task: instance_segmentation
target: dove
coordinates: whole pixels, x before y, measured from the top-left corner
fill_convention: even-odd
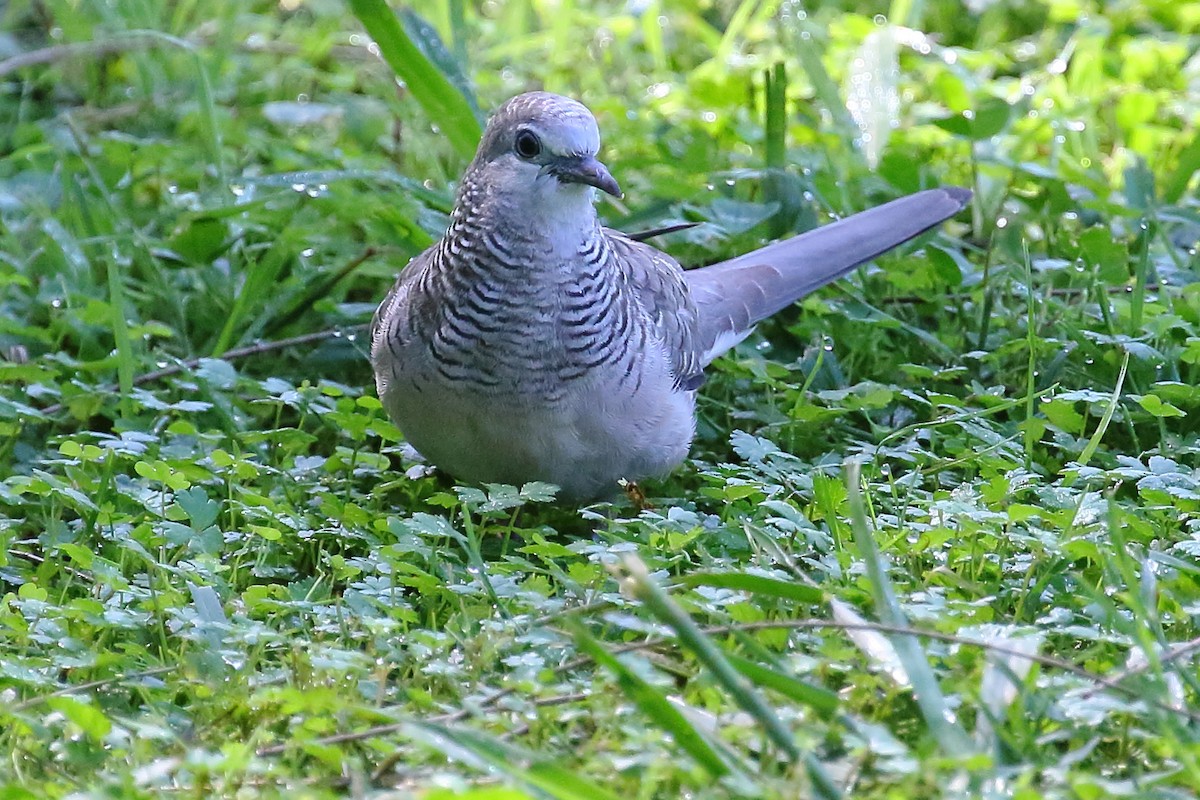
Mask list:
[[[509,99],[494,114],[462,179],[446,234],[403,269],[376,312],[371,329],[371,360],[381,404],[411,445],[437,467],[464,482],[521,485],[534,480],[558,485],[561,500],[581,502],[617,493],[619,482],[664,476],[685,461],[695,432],[695,405],[705,366],[749,335],[755,324],[868,261],[950,218],[969,204],[971,192],[953,186],[922,191],[717,264],[685,271],[674,257],[601,224],[594,202],[596,190],[621,197],[618,183],[598,157],[601,138],[593,114],[576,100],[545,92],[531,92]]]

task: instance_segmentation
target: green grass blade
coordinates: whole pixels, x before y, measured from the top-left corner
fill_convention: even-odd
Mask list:
[[[104,265],[108,295],[108,312],[117,358],[118,383],[120,390],[120,407],[122,416],[129,417],[133,413],[132,398],[133,383],[136,367],[132,340],[129,330],[129,320],[133,318],[130,313],[121,266],[129,264],[129,258],[123,255],[120,249],[115,246],[104,253],[101,259]],[[75,195],[84,223],[92,237],[99,237],[99,229],[90,212],[88,199],[77,180],[71,184],[71,190]]]
[[[405,30],[409,37],[422,53],[444,76],[464,98],[478,120],[482,116],[468,78],[461,68],[466,62],[465,54],[459,59],[443,43],[435,27],[409,7],[401,7],[398,12]]]
[[[482,133],[481,127],[466,98],[421,51],[405,30],[398,17],[384,0],[347,0],[352,11],[376,43],[382,56],[399,78],[403,80],[414,97],[464,160],[471,158]]]
[[[817,588],[759,575],[731,572],[696,572],[683,577],[681,583],[686,586],[693,587],[701,585],[732,589],[804,603],[821,603],[824,599],[824,593]]]
[[[681,608],[673,602],[649,575],[640,559],[629,557],[623,561],[637,597],[643,602],[648,610],[674,630],[683,645],[690,649],[741,707],[761,724],[769,739],[794,759],[801,755],[791,734],[760,695],[740,676],[717,646]]]
[[[1037,369],[1036,304],[1034,294],[1032,264],[1026,243],[1023,250],[1025,272],[1026,316],[1026,343],[1027,347],[1025,424],[1023,428],[1024,442],[1024,461],[1026,469],[1032,469],[1033,450],[1038,438],[1033,423],[1036,411],[1035,392]]]
[[[907,687],[911,686],[911,680],[898,656],[893,642],[877,630],[871,628],[870,623],[849,604],[835,598],[830,603],[831,614],[834,621],[843,626],[847,636],[868,658],[875,668],[881,671],[898,684]]]
[[[135,365],[132,343],[128,323],[128,303],[126,299],[122,274],[116,256],[111,256],[105,259],[105,269],[109,294],[109,304],[111,316],[111,328],[116,346],[118,371],[118,380],[121,392],[120,404],[123,415],[128,416],[132,413],[132,394]]]
[[[1186,191],[1191,180],[1200,170],[1200,135],[1193,134],[1193,138],[1178,155],[1176,167],[1166,179],[1161,192],[1163,201],[1169,203],[1176,203],[1181,199]]]
[[[730,773],[730,768],[723,757],[710,743],[705,735],[692,725],[677,707],[670,702],[659,690],[644,680],[608,651],[580,624],[574,622],[570,629],[581,651],[607,670],[615,677],[621,689],[639,708],[642,712],[667,733],[711,776],[720,777]]]
[[[831,116],[838,134],[848,143],[852,143],[858,134],[858,130],[847,108],[837,85],[824,66],[824,42],[829,32],[814,24],[804,15],[799,15],[792,9],[781,11],[781,20],[791,34],[791,51],[799,61],[802,69],[812,86],[817,99]]]
[[[784,169],[786,165],[786,145],[787,111],[786,95],[787,85],[787,74],[784,62],[776,62],[772,68],[764,72],[765,86],[764,98],[765,114],[765,166],[769,169]]]
[[[823,717],[830,718],[837,712],[840,704],[837,694],[822,687],[816,686],[779,671],[733,654],[726,654],[726,657],[739,672],[759,686],[772,690],[794,701],[810,707]]]
[[[483,733],[466,728],[452,728],[427,722],[410,722],[402,728],[406,734],[456,760],[465,762],[478,768],[499,771],[558,800],[619,800],[618,796],[563,766],[556,757],[539,755],[505,743]]]
[[[821,765],[810,754],[802,754],[790,733],[767,702],[737,670],[721,650],[679,606],[675,604],[650,576],[641,560],[630,555],[623,563],[635,594],[645,605],[648,610],[672,628],[683,645],[693,652],[720,685],[726,689],[737,704],[760,724],[768,739],[793,759],[803,762],[818,795],[823,798],[837,798],[842,796]]]
[[[264,299],[274,295],[273,288],[284,268],[285,262],[292,252],[289,242],[294,236],[289,230],[279,233],[276,245],[258,253],[257,258],[250,254],[243,284],[234,300],[228,315],[211,353],[215,357],[221,355],[241,339],[243,329],[246,325],[245,320]]]
[[[965,731],[955,722],[931,668],[916,638],[910,635],[897,635],[891,638],[899,660],[910,681],[915,699],[927,724],[944,751],[952,756],[961,757],[969,755],[972,748]],[[883,621],[890,625],[908,627],[908,622],[901,609],[887,574],[883,560],[868,524],[859,484],[860,472],[858,463],[850,462],[847,466],[847,482],[852,525],[857,543],[865,563],[875,603]]]
[[[725,62],[736,52],[736,48],[744,41],[746,28],[756,22],[761,22],[761,17],[764,10],[770,13],[772,4],[767,4],[757,0],[741,0],[726,26],[713,56],[717,61]]]
[[[1095,432],[1089,440],[1077,462],[1081,467],[1087,465],[1099,446],[1111,422],[1121,397],[1130,359],[1130,351],[1126,350],[1124,354],[1118,377],[1111,396]]]
[[[920,23],[923,12],[924,3],[920,0],[893,0],[888,13],[888,21],[893,24],[909,27],[920,27]]]

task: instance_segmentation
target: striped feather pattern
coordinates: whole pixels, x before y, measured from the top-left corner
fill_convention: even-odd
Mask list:
[[[573,389],[572,384],[605,369],[615,376],[632,376],[638,352],[647,345],[648,326],[616,260],[606,232],[594,222],[570,257],[553,253],[535,229],[497,226],[486,208],[461,203],[443,240],[434,248],[412,284],[410,314],[395,317],[392,324],[408,322],[408,329],[388,335],[388,340],[421,342],[438,374],[447,384],[490,394],[548,402],[558,402]],[[479,193],[467,188],[462,196],[479,198]]]

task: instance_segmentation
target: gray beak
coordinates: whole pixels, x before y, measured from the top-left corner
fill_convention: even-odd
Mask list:
[[[619,185],[609,172],[606,166],[593,156],[571,156],[558,159],[548,167],[548,171],[563,182],[584,184],[592,186],[618,198],[622,196]]]

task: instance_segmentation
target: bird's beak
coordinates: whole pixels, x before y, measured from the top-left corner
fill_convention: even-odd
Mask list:
[[[595,187],[615,197],[622,198],[622,193],[618,184],[604,164],[592,156],[570,156],[559,159],[552,164],[549,171],[562,182],[585,184]]]

